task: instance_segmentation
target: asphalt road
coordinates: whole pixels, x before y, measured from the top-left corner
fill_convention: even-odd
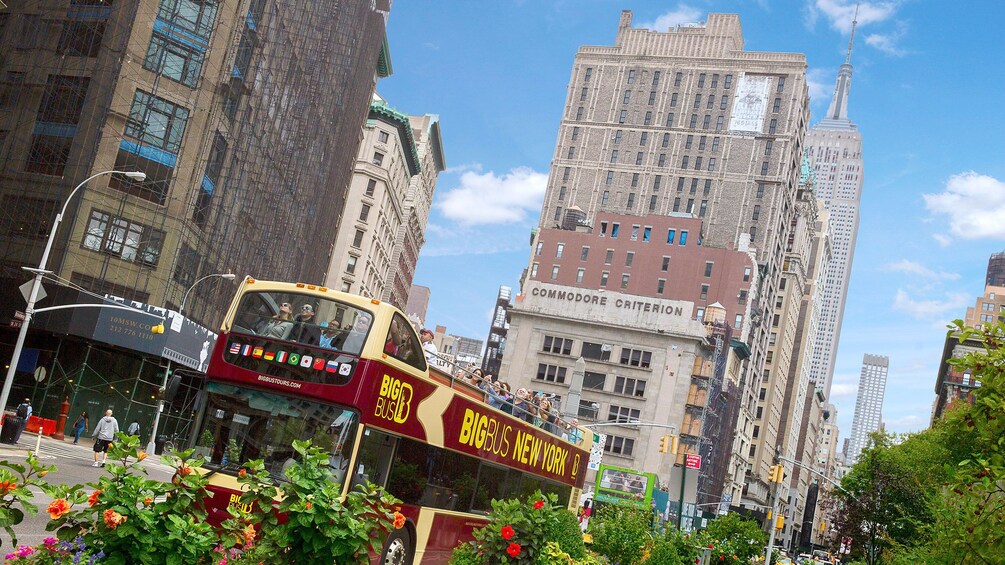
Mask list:
[[[39,458],[44,464],[57,466],[57,470],[47,475],[44,479],[53,484],[85,484],[95,482],[106,471],[102,468],[93,467],[93,440],[89,438],[81,438],[79,445],[72,445],[72,438],[62,441],[42,436],[39,448]],[[45,510],[52,499],[36,489],[34,503],[39,508],[39,512],[35,517],[26,516],[24,522],[14,528],[19,545],[37,545],[52,534],[44,530],[50,518]],[[0,460],[23,464],[29,452],[35,450],[37,435],[24,432],[17,445],[0,444]],[[171,468],[161,463],[159,456],[152,456],[139,464],[147,469],[149,479],[165,481],[170,479],[173,472]],[[5,531],[0,530],[0,556],[12,550],[11,539]],[[21,507],[15,503],[15,508]]]

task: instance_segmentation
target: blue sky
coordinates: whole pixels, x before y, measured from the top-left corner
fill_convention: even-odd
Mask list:
[[[1005,74],[999,23],[1005,15],[1005,4],[992,0],[959,3],[896,0],[885,2],[862,2],[852,61],[855,69],[848,113],[864,137],[865,180],[860,229],[831,397],[838,407],[842,439],[850,433],[862,354],[873,353],[891,357],[884,415],[889,431],[902,432],[925,428],[929,422],[937,367],[947,322],[962,315],[982,291],[988,254],[1005,249]],[[529,256],[529,234],[538,219],[574,56],[580,45],[613,45],[621,9],[634,11],[634,26],[664,29],[675,23],[701,21],[710,11],[740,14],[746,50],[806,53],[814,124],[825,111],[839,66],[844,59],[854,2],[843,0],[783,0],[659,2],[612,2],[593,0],[495,2],[394,0],[387,28],[395,74],[379,83],[378,89],[396,109],[412,114],[439,113],[448,170],[439,178],[425,244],[414,281],[432,289],[426,325],[446,325],[448,332],[485,340],[498,285],[516,287]]]

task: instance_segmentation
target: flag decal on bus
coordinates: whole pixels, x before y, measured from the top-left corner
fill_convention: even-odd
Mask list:
[[[253,351],[252,356],[256,358],[260,358],[263,356],[264,352],[264,348],[262,347],[255,347]]]
[[[240,353],[241,348],[241,344],[237,342],[232,342],[231,347],[230,345],[229,353],[232,354],[236,355]]]
[[[275,360],[279,363],[283,363],[286,361],[288,353],[284,351],[280,351],[278,352],[277,352]]]
[[[270,361],[274,360],[276,353],[268,350],[264,355],[264,359],[268,361]]]
[[[241,354],[243,356],[247,356],[250,354],[251,350],[251,346],[250,344],[246,344],[242,347]]]
[[[314,359],[313,368],[315,370],[319,370],[319,371],[324,369],[327,361],[323,358],[319,357]]]
[[[339,371],[339,367],[340,365],[337,361],[333,360],[329,360],[326,367],[326,371],[332,373]]]

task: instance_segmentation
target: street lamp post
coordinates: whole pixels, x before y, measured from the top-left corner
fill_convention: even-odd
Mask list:
[[[78,191],[90,181],[99,176],[109,174],[122,174],[131,179],[142,182],[146,177],[145,173],[137,171],[128,172],[111,170],[100,172],[89,177],[76,186],[67,197],[61,210],[55,218],[53,226],[49,233],[39,266],[35,269],[23,267],[27,271],[34,273],[33,283],[28,297],[24,318],[17,338],[9,367],[0,394],[0,412],[6,407],[16,371],[27,333],[30,322],[35,311],[34,307],[37,300],[43,276],[47,273],[46,266],[57,231],[69,203]]]
[[[160,416],[164,407],[164,402],[163,393],[166,389],[170,376],[172,362],[169,357],[161,387],[162,393],[158,403],[158,406],[152,426],[150,439],[146,449],[148,453],[154,453],[156,448],[155,441],[159,424]],[[212,278],[221,278],[227,280],[234,280],[237,276],[232,273],[218,273],[203,276],[192,283],[186,291],[179,307],[178,313],[183,319],[183,314],[187,299],[192,290],[202,281]]]

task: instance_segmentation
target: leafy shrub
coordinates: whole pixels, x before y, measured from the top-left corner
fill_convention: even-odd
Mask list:
[[[624,564],[637,564],[643,561],[644,555],[652,540],[651,528],[652,516],[649,511],[639,508],[611,504],[600,507],[590,523],[590,532],[593,537],[592,550],[608,557],[612,562]]]
[[[487,525],[473,532],[474,542],[457,547],[451,560],[452,565],[471,562],[472,556],[480,558],[479,565],[491,564],[536,565],[549,540],[548,536],[559,528],[559,512],[564,510],[557,505],[557,496],[553,494],[544,495],[538,490],[526,500],[493,500],[490,520]]]
[[[583,540],[582,531],[577,517],[572,513],[566,509],[556,510],[557,516],[557,521],[555,525],[555,529],[548,533],[548,539],[554,541],[560,549],[574,559],[582,559],[586,554],[586,548]]]

